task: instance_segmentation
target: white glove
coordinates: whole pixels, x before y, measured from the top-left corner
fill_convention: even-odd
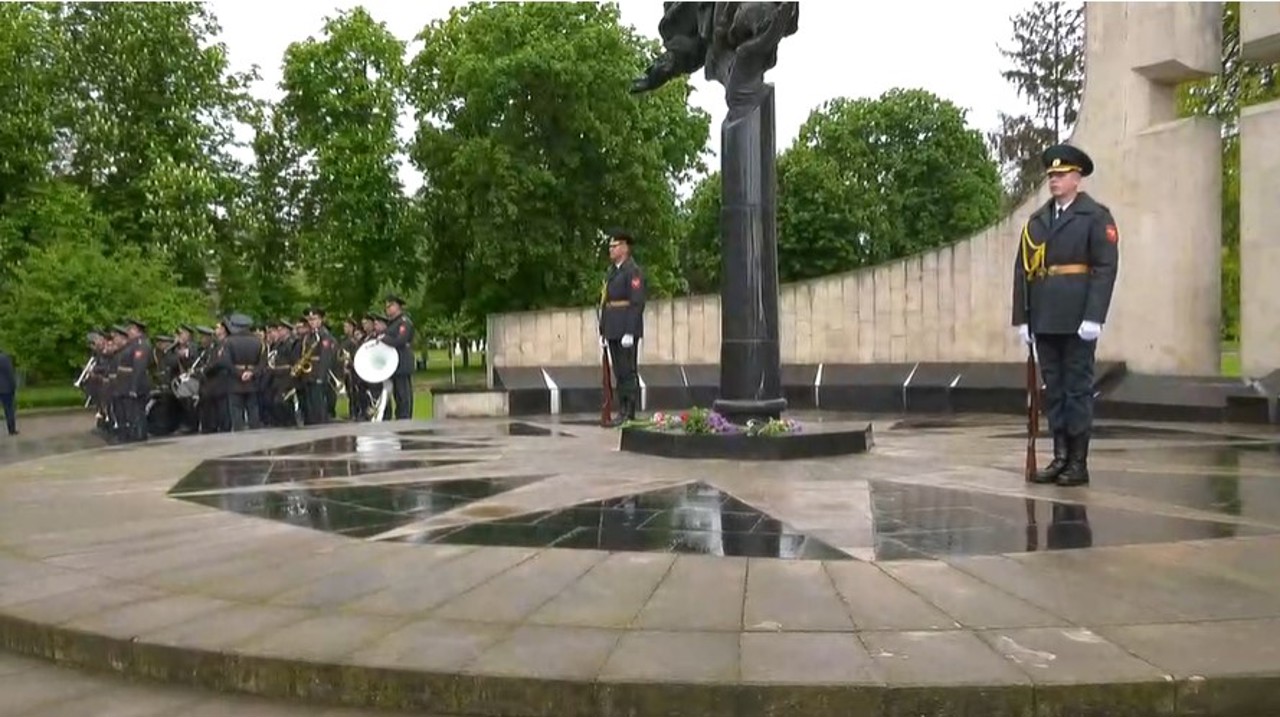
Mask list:
[[[599,344],[602,349],[608,348],[608,340],[602,336],[599,339]]]
[[[622,337],[621,342],[621,346],[625,348],[631,348],[634,344],[634,338],[631,334],[627,334]]]
[[[1091,321],[1083,321],[1078,330],[1078,334],[1080,338],[1086,341],[1094,341],[1098,339],[1102,331],[1102,325]]]
[[[1032,343],[1032,338],[1027,324],[1022,324],[1017,326],[1018,335],[1020,339],[1024,344],[1029,345]]]

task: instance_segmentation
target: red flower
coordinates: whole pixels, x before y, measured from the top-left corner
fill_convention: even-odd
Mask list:
[[[689,413],[686,411],[681,414],[681,420],[684,421],[688,421],[689,417]]]

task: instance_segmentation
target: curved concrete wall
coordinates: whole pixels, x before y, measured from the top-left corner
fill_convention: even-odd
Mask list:
[[[1176,120],[1174,86],[1180,82],[1219,72],[1221,3],[1087,3],[1086,8],[1086,82],[1080,118],[1071,141],[1093,155],[1098,169],[1086,182],[1086,191],[1111,208],[1121,231],[1121,266],[1110,318],[1099,347],[1099,358],[1126,361],[1132,370],[1170,374],[1217,374],[1219,361],[1221,128],[1218,122],[1203,118]],[[780,289],[780,337],[783,363],[914,361],[1010,361],[1025,356],[1009,326],[1013,263],[1022,222],[1049,197],[1044,188],[999,223],[959,243],[888,264],[784,286]],[[490,315],[487,332],[490,366],[519,366],[599,364],[594,308]],[[647,309],[641,363],[718,364],[721,305],[714,295],[651,302]]]

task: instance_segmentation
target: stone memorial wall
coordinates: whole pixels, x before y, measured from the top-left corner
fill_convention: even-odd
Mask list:
[[[1220,351],[1221,124],[1207,117],[1177,119],[1175,87],[1182,82],[1220,72],[1221,4],[1159,2],[1086,4],[1086,79],[1080,117],[1070,141],[1090,152],[1098,167],[1084,188],[1113,211],[1120,229],[1121,264],[1111,314],[1099,346],[1099,359],[1124,362],[1131,371],[1179,376],[1217,374]],[[783,365],[832,363],[1007,362],[1022,359],[1023,350],[1010,326],[1011,283],[1019,229],[1029,214],[1049,197],[1046,186],[997,224],[949,246],[875,267],[780,287],[781,352]],[[1280,102],[1247,109],[1242,119],[1243,175],[1244,355],[1247,369],[1257,376],[1280,366],[1280,297],[1269,291],[1280,257],[1280,236],[1274,232],[1280,210]],[[493,368],[600,365],[594,306],[491,315],[487,327],[491,380]],[[721,312],[719,296],[697,296],[649,302],[640,362],[642,366],[718,364]],[[1245,4],[1241,28],[1246,51],[1259,58],[1280,54],[1280,3]],[[787,87],[777,87],[778,102],[786,102]]]

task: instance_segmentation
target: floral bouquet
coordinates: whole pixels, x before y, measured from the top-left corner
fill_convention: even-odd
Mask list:
[[[667,432],[690,434],[743,434],[753,436],[775,436],[801,432],[801,425],[793,419],[772,419],[765,421],[752,419],[744,426],[734,424],[718,412],[708,409],[695,407],[678,413],[656,412],[647,420],[636,420],[625,423],[622,427],[630,427]]]

